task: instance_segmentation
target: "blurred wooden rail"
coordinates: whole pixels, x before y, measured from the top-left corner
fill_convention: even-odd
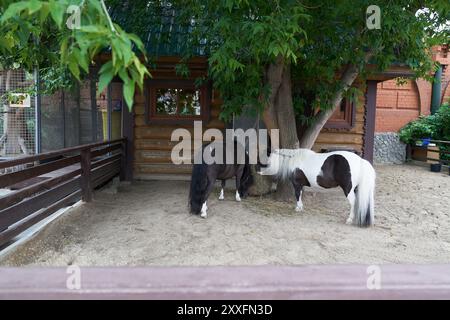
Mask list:
[[[0,299],[188,299],[365,299],[450,299],[450,265],[379,265],[380,285],[379,289],[369,289],[367,283],[371,274],[367,265],[322,265],[318,266],[257,266],[235,267],[177,267],[83,268],[79,269],[81,289],[68,289],[67,283],[74,274],[65,268],[0,268]]]
[[[73,147],[45,153],[0,162],[0,169],[14,168],[0,175],[0,188],[11,188],[12,192],[0,197],[0,248],[23,231],[60,209],[82,199],[88,202],[92,200],[93,189],[124,171],[126,159],[126,140],[121,138],[116,140],[96,143]]]

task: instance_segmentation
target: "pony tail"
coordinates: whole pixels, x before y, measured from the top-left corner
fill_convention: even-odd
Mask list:
[[[253,176],[251,170],[251,165],[247,163],[244,166],[243,173],[241,179],[240,187],[238,191],[239,191],[240,196],[244,198],[248,195],[248,191],[250,187],[253,183],[254,181]]]
[[[207,189],[207,164],[202,163],[200,164],[194,164],[193,167],[191,179],[189,198],[189,202],[190,212],[194,214],[200,214],[202,206],[204,202]]]
[[[372,225],[374,220],[374,198],[375,180],[376,176],[375,171],[372,166],[367,160],[361,159],[361,163],[360,176],[359,182],[355,191],[356,193],[355,213],[356,223],[361,227],[367,227]]]

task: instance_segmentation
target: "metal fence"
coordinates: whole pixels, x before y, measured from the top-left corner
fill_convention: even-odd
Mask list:
[[[98,80],[94,75],[79,84],[75,84],[70,90],[60,90],[50,94],[40,94],[38,100],[33,94],[36,82],[33,74],[18,69],[0,71],[0,156],[3,160],[25,155],[35,154],[36,150],[43,152],[121,137],[121,130],[120,123],[122,98],[121,93],[121,84],[114,83],[102,93],[98,93]],[[39,130],[35,129],[39,123]],[[35,108],[37,102],[39,107]]]
[[[33,75],[17,68],[16,70],[4,70],[0,71],[0,157],[8,158],[35,153],[35,128],[36,124],[35,105],[35,100],[30,94],[35,84]]]

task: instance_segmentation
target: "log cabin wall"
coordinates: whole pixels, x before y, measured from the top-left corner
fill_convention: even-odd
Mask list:
[[[362,155],[363,151],[365,128],[366,94],[362,94],[357,100],[357,103],[353,105],[354,113],[353,124],[351,128],[324,128],[319,135],[313,148],[317,153],[323,149],[334,149],[338,148],[354,150],[360,155]],[[365,92],[366,88],[365,84],[362,81],[356,84]]]
[[[171,133],[178,128],[184,128],[190,131],[193,138],[193,124],[169,124],[154,123],[145,120],[148,115],[148,100],[145,94],[138,91],[135,95],[134,118],[133,178],[138,179],[189,179],[192,167],[188,164],[174,165],[171,160],[171,149],[179,142],[171,142]],[[352,127],[344,129],[336,128],[324,128],[318,138],[313,148],[316,152],[322,149],[336,148],[353,149],[362,155],[364,135],[365,95],[362,95],[355,106],[355,110]],[[224,132],[226,125],[219,118],[221,107],[221,101],[217,91],[212,90],[209,120],[203,124],[203,131],[209,128],[216,128]],[[158,67],[150,71],[155,80],[163,79],[170,80],[184,79],[174,73],[175,58],[167,58],[159,61]],[[189,67],[193,78],[206,75],[207,63],[205,59],[198,58],[190,63]],[[193,139],[190,144],[194,145]]]
[[[192,138],[191,145],[194,146],[193,122],[185,124],[169,123],[165,124],[161,123],[155,123],[145,120],[149,117],[148,110],[148,99],[145,94],[141,92],[137,92],[135,96],[134,117],[134,150],[133,173],[134,178],[139,179],[157,179],[161,178],[168,179],[172,178],[177,179],[189,179],[191,171],[191,165],[187,164],[176,165],[171,162],[171,149],[179,142],[171,142],[171,135],[174,130],[180,128],[184,128],[190,131]],[[152,80],[179,80],[184,78],[176,74],[174,67],[178,59],[176,58],[166,57],[158,60],[157,67],[151,70]],[[216,91],[211,90],[211,100],[209,114],[209,120],[204,122],[202,127],[204,131],[210,128],[214,128],[224,131],[225,127],[225,123],[219,120],[221,102]],[[188,64],[190,71],[190,77],[194,79],[206,75],[207,65],[206,59],[202,58],[195,58]],[[197,150],[191,150],[193,154]]]

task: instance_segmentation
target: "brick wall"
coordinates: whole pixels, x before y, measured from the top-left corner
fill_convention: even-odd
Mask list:
[[[396,80],[390,80],[378,83],[377,92],[377,106],[375,132],[396,132],[403,126],[410,121],[417,118],[419,116],[421,103],[417,84],[413,81],[409,81],[403,85],[397,85]]]
[[[419,117],[419,115],[428,115],[430,112],[430,108],[432,93],[432,84],[424,79],[408,80],[406,84],[402,85],[397,85],[397,81],[394,79],[379,83],[377,89],[377,106],[375,132],[396,132],[409,122]],[[450,98],[450,55],[445,47],[442,46],[434,48],[433,60],[437,61],[443,65],[442,90],[442,95],[445,102]]]

